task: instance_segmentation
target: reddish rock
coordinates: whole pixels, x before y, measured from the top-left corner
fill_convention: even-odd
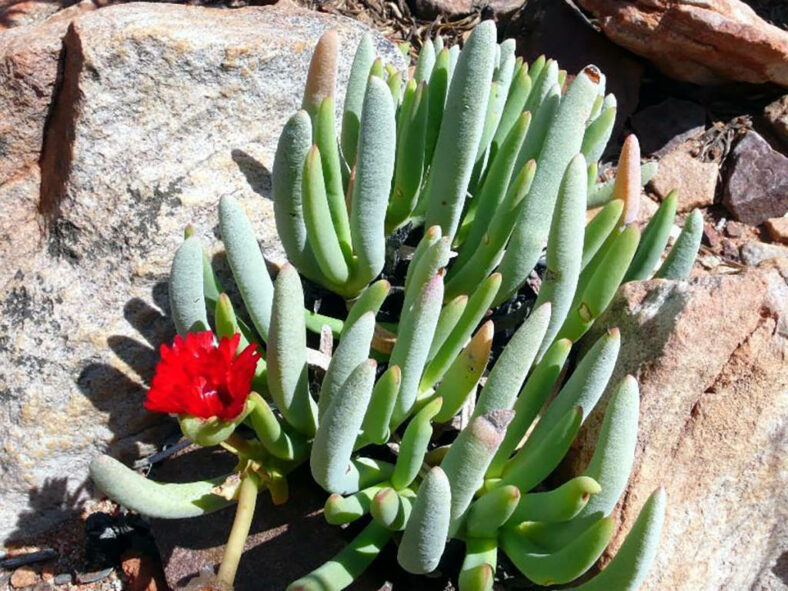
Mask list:
[[[10,579],[10,586],[16,589],[20,589],[33,586],[39,581],[39,576],[34,569],[28,566],[24,566],[15,570]]]
[[[711,205],[714,201],[718,172],[718,165],[713,162],[703,162],[694,157],[683,146],[675,149],[661,159],[657,173],[651,181],[651,187],[662,200],[673,190],[678,190],[678,200],[677,211],[681,213]]]
[[[765,222],[765,227],[769,236],[772,241],[788,244],[788,217],[771,218]]]
[[[150,555],[142,554],[134,551],[130,551],[121,556],[121,567],[126,580],[126,586],[123,588],[127,591],[166,591],[167,587],[159,561]]]
[[[788,547],[788,490],[785,485],[788,418],[788,261],[729,275],[702,275],[680,282],[657,280],[624,284],[607,313],[597,321],[585,342],[594,342],[594,336],[607,327],[619,326],[623,346],[610,384],[617,384],[627,373],[636,376],[640,385],[640,423],[633,471],[614,516],[622,523],[606,555],[616,552],[648,496],[657,486],[665,486],[668,501],[667,516],[654,566],[640,591],[742,589],[778,589],[783,587],[773,568]],[[605,405],[605,397],[586,422],[573,446],[570,475],[586,467],[594,448]]]
[[[754,131],[748,131],[733,149],[729,161],[729,172],[723,198],[724,205],[737,220],[753,225],[759,225],[769,218],[781,216],[788,211],[788,158],[770,147],[766,140]]]
[[[617,43],[655,63],[666,74],[677,79],[698,84],[715,84],[734,81],[754,83],[776,83],[788,87],[788,33],[764,21],[747,4],[736,0],[585,0],[578,0],[578,4],[595,15],[606,35]]]

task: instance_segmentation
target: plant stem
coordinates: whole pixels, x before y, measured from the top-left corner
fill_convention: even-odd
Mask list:
[[[232,589],[238,566],[250,528],[254,513],[259,486],[257,477],[248,473],[243,479],[240,485],[237,508],[231,532],[225,547],[224,555],[218,573],[218,578],[221,583]]]
[[[246,439],[234,432],[222,443],[222,446],[233,454],[241,456],[242,455],[248,458],[253,458],[256,456],[254,448]]]
[[[331,330],[334,337],[336,338],[341,334],[344,324],[342,320],[307,310],[305,310],[305,322],[307,330],[316,334],[320,334],[323,325],[328,325]]]

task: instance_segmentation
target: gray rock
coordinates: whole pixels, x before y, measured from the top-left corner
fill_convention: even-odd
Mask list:
[[[730,157],[730,169],[723,198],[724,206],[740,221],[754,225],[760,224],[769,218],[783,216],[788,210],[788,158],[770,147],[766,140],[754,131],[749,131],[734,147]]]
[[[788,549],[788,463],[785,452],[788,441],[788,286],[788,259],[777,263],[731,275],[702,275],[679,282],[660,280],[629,283],[622,287],[607,313],[596,322],[586,343],[591,343],[606,327],[619,326],[623,343],[611,384],[617,384],[627,373],[636,377],[640,385],[640,422],[633,471],[614,515],[621,525],[603,559],[603,563],[617,550],[651,491],[664,485],[668,501],[667,516],[655,562],[641,590],[779,589],[780,558]],[[565,477],[582,472],[592,455],[606,402],[605,397],[580,430]]]
[[[764,261],[771,259],[782,258],[788,257],[788,247],[775,244],[770,244],[757,241],[752,241],[743,245],[740,250],[741,258],[746,265],[755,267],[759,265]]]
[[[668,98],[661,103],[644,108],[633,115],[630,121],[641,143],[641,150],[646,154],[662,155],[693,137],[703,132],[705,128],[706,116],[706,109],[694,102],[672,98]]]
[[[20,133],[0,133],[7,145],[0,152],[0,202],[5,206],[0,225],[0,405],[0,539],[28,537],[73,514],[86,495],[87,462],[103,450],[129,462],[174,428],[169,419],[143,411],[141,404],[156,361],[158,345],[174,336],[168,309],[166,281],[171,258],[186,225],[193,222],[222,274],[226,270],[217,240],[216,206],[221,195],[235,195],[248,211],[267,256],[282,259],[271,216],[270,171],[277,139],[286,118],[297,109],[312,47],[327,28],[339,29],[341,41],[339,106],[357,40],[367,27],[349,19],[299,9],[289,4],[229,10],[147,3],[113,6],[78,16],[71,24],[62,19],[14,29],[0,36],[0,110],[5,114],[0,125]],[[405,67],[395,46],[374,35],[380,52],[399,67]]]

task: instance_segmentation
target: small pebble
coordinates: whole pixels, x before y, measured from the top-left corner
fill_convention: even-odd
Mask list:
[[[79,584],[84,584],[97,582],[102,580],[109,576],[113,571],[115,567],[109,567],[102,570],[85,573],[77,573],[76,578],[76,582]]]
[[[35,570],[27,566],[23,566],[15,570],[11,577],[10,582],[11,586],[16,589],[33,586],[38,582],[39,577]]]
[[[54,577],[53,583],[56,585],[70,585],[73,581],[73,577],[71,573],[62,573]]]

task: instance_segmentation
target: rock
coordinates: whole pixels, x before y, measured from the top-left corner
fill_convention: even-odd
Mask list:
[[[767,106],[764,110],[764,117],[770,128],[774,133],[782,142],[784,146],[788,147],[788,93]]]
[[[524,0],[408,0],[408,4],[415,15],[424,20],[432,20],[442,16],[448,20],[458,17],[466,16],[483,8],[490,11],[498,19],[505,19],[509,17],[522,6]]]
[[[14,571],[10,579],[10,586],[16,589],[34,586],[39,580],[39,576],[34,569],[28,566],[18,568]]]
[[[589,25],[576,9],[565,0],[528,0],[505,28],[503,36],[517,39],[517,53],[530,63],[541,54],[557,60],[561,68],[573,75],[590,63],[597,65],[606,76],[606,90],[616,95],[618,105],[614,139],[618,136],[624,123],[638,104],[643,66],[639,60],[613,43]]]
[[[671,97],[658,104],[647,107],[637,112],[630,118],[630,122],[640,141],[643,153],[661,156],[690,139],[702,133],[705,129],[706,117],[706,109],[694,102],[677,99]]]
[[[771,240],[775,242],[780,242],[784,244],[788,244],[788,217],[771,218],[764,223],[765,227]]]
[[[56,12],[60,9],[59,3],[53,2],[38,2],[31,0],[14,1],[12,0],[3,0],[0,4],[0,31],[19,26],[32,24],[39,21],[44,20]]]
[[[788,158],[771,148],[764,138],[750,130],[734,147],[729,158],[729,172],[723,196],[723,203],[728,210],[737,220],[753,225],[759,225],[769,218],[781,216],[788,211]]]
[[[616,552],[649,494],[661,484],[666,489],[669,508],[655,563],[641,591],[664,590],[769,589],[781,587],[771,570],[788,547],[788,492],[786,488],[788,427],[788,260],[776,266],[749,270],[733,275],[701,275],[682,282],[655,280],[625,284],[606,313],[595,325],[588,344],[606,327],[619,326],[623,345],[611,383],[615,384],[629,373],[640,381],[640,425],[634,466],[627,488],[614,514],[621,524],[606,557]],[[569,473],[574,474],[585,468],[593,450],[604,409],[598,408],[590,415],[573,447]]]
[[[667,75],[680,80],[704,85],[738,81],[758,84],[771,82],[788,87],[788,33],[764,21],[749,6],[738,0],[588,0],[578,0],[579,5],[594,14],[604,32],[609,38],[633,52],[650,60]]]
[[[718,165],[713,162],[704,162],[695,158],[682,146],[671,151],[659,161],[659,167],[655,176],[651,181],[651,187],[662,200],[674,189],[678,191],[678,199],[677,212],[686,212],[696,208],[702,208],[711,205],[714,201],[718,172]]]
[[[327,524],[322,509],[328,495],[315,485],[306,465],[288,476],[289,498],[283,505],[273,506],[269,493],[263,492],[258,498],[250,535],[245,545],[233,591],[257,591],[261,589],[284,589],[292,582],[314,570],[337,553],[358,534],[366,523],[363,519],[344,528]],[[221,561],[227,536],[233,517],[232,507],[209,515],[193,519],[169,520],[153,520],[152,531],[161,556],[168,585],[174,590],[184,588],[205,570],[211,572]],[[390,542],[381,554],[351,588],[374,591],[381,588],[388,580],[395,589],[417,589],[425,591],[444,591],[447,583],[447,576],[426,577],[410,575],[398,566],[396,560],[396,544]],[[235,463],[233,456],[221,451],[201,448],[177,456],[158,466],[154,476],[158,481],[177,482],[221,474],[231,471]],[[462,558],[448,551],[444,559],[456,561],[443,572],[458,572]]]
[[[163,579],[161,571],[161,567],[158,560],[147,554],[142,554],[133,550],[126,553],[122,556],[121,568],[126,580],[126,585],[125,589],[128,591],[165,591],[167,587]]]
[[[6,143],[0,154],[0,300],[0,470],[0,539],[29,537],[76,512],[86,495],[87,462],[102,450],[128,461],[152,450],[174,427],[168,419],[144,411],[141,405],[158,356],[158,346],[173,336],[165,285],[172,256],[187,223],[194,223],[215,261],[219,274],[226,277],[227,267],[216,243],[218,199],[233,194],[246,207],[266,255],[282,259],[271,216],[270,171],[278,136],[286,119],[298,108],[312,48],[325,29],[338,28],[341,37],[340,80],[346,81],[358,37],[368,28],[346,18],[304,10],[289,4],[228,10],[167,4],[131,3],[82,14],[64,27],[62,12],[43,24],[12,29],[0,35],[0,135]],[[395,46],[373,33],[380,53],[401,68],[405,65]],[[343,99],[343,82],[339,87],[338,105]]]
[[[755,267],[759,265],[763,262],[770,259],[783,258],[788,257],[788,247],[775,244],[769,244],[756,241],[752,241],[745,244],[741,247],[741,258],[744,263],[749,266]]]

